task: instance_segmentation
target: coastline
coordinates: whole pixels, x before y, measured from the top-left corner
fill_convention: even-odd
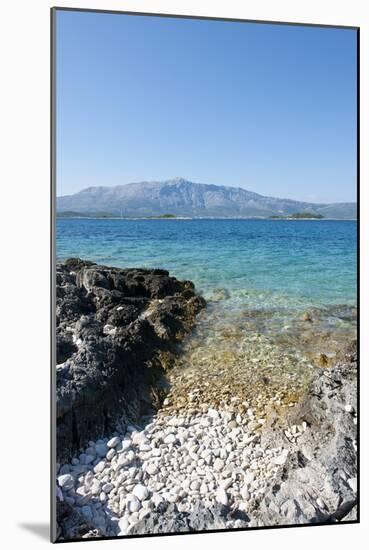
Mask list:
[[[180,380],[182,371],[173,368],[175,357],[181,357],[179,341],[188,339],[195,322],[195,317],[205,304],[197,301],[192,283],[183,284],[168,276],[164,270],[121,270],[70,259],[68,266],[69,276],[64,273],[59,281],[61,290],[60,313],[66,303],[79,319],[81,304],[87,308],[82,291],[124,314],[148,287],[148,274],[155,279],[154,289],[165,294],[147,299],[139,312],[135,311],[128,327],[150,323],[162,343],[159,350],[157,338],[148,345],[160,351],[161,370],[156,365],[154,378],[138,377],[128,383],[137,385],[140,396],[149,388],[150,399],[155,398],[155,408],[143,415],[140,406],[129,407],[128,399],[137,400],[137,395],[125,392],[126,400],[110,402],[115,410],[108,425],[101,426],[99,439],[90,431],[85,444],[72,445],[66,461],[61,454],[58,475],[58,510],[59,538],[108,536],[195,530],[254,527],[263,525],[345,521],[346,516],[355,521],[356,486],[355,438],[356,434],[356,358],[354,349],[342,354],[329,368],[315,369],[308,384],[297,398],[283,409],[275,402],[264,415],[251,404],[232,395],[229,403],[215,405],[205,400],[196,403],[189,392],[185,393],[191,405],[184,407],[180,399],[174,408],[163,381],[170,382],[171,371]],[[83,340],[96,340],[97,325],[78,322],[74,328],[72,342],[83,349]],[[104,333],[110,346],[115,343],[114,316],[108,322],[103,308],[100,313],[96,310],[89,312],[104,322]],[[306,476],[329,481],[317,492],[306,491]],[[120,290],[127,289],[118,301],[109,302],[111,296],[117,297],[111,287],[111,276]],[[77,291],[77,311],[73,309],[71,299]],[[336,460],[335,469],[340,474],[332,477],[332,458]],[[134,365],[136,370],[143,361],[150,360],[149,354]],[[74,365],[80,368],[87,363],[78,363],[72,353]],[[126,332],[118,347],[128,338]],[[70,317],[64,328],[70,327]]]
[[[234,220],[277,221],[338,221],[342,222],[349,221],[358,221],[357,218],[281,218],[259,217],[212,217],[208,216],[204,217],[195,217],[177,216],[172,218],[156,217],[130,217],[110,216],[112,217],[104,216],[61,216],[56,215],[56,219],[80,219],[107,220],[138,221],[139,220],[174,221],[193,220]]]

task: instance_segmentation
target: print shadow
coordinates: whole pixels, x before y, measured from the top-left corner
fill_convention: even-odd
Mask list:
[[[31,523],[20,523],[16,524],[22,529],[31,533],[41,539],[48,541],[50,540],[50,527],[48,523],[36,523],[38,522],[33,523],[29,522]]]

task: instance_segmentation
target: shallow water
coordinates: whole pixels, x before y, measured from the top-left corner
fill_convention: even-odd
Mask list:
[[[356,221],[212,220],[135,220],[57,219],[57,256],[60,260],[76,256],[103,264],[121,267],[158,267],[166,269],[180,279],[191,279],[207,300],[209,306],[200,314],[195,332],[184,344],[184,354],[169,376],[172,384],[168,408],[200,407],[214,401],[225,408],[234,407],[241,410],[250,406],[262,409],[270,402],[287,405],[295,400],[308,380],[313,368],[327,366],[356,335]]]

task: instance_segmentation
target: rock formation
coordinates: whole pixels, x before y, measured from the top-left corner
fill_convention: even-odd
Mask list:
[[[205,300],[195,294],[194,287],[190,281],[178,281],[163,270],[128,269],[110,268],[71,258],[63,264],[57,264],[56,289],[57,421],[57,453],[58,461],[67,459],[90,439],[100,437],[110,429],[114,430],[117,419],[127,418],[134,419],[153,411],[160,402],[165,391],[164,371],[170,364],[177,351],[177,344],[193,326],[195,315],[205,306]]]

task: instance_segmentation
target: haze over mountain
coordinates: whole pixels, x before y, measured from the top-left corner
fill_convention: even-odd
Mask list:
[[[132,183],[113,187],[100,186],[87,188],[75,194],[57,197],[57,212],[75,212],[86,214],[100,212],[107,212],[112,214],[133,217],[156,216],[171,214],[178,216],[199,217],[256,217],[285,216],[300,212],[308,212],[321,215],[327,218],[352,219],[357,217],[357,208],[356,203],[312,203],[264,196],[242,188],[196,183],[180,178],[175,178],[170,180],[162,181]]]

